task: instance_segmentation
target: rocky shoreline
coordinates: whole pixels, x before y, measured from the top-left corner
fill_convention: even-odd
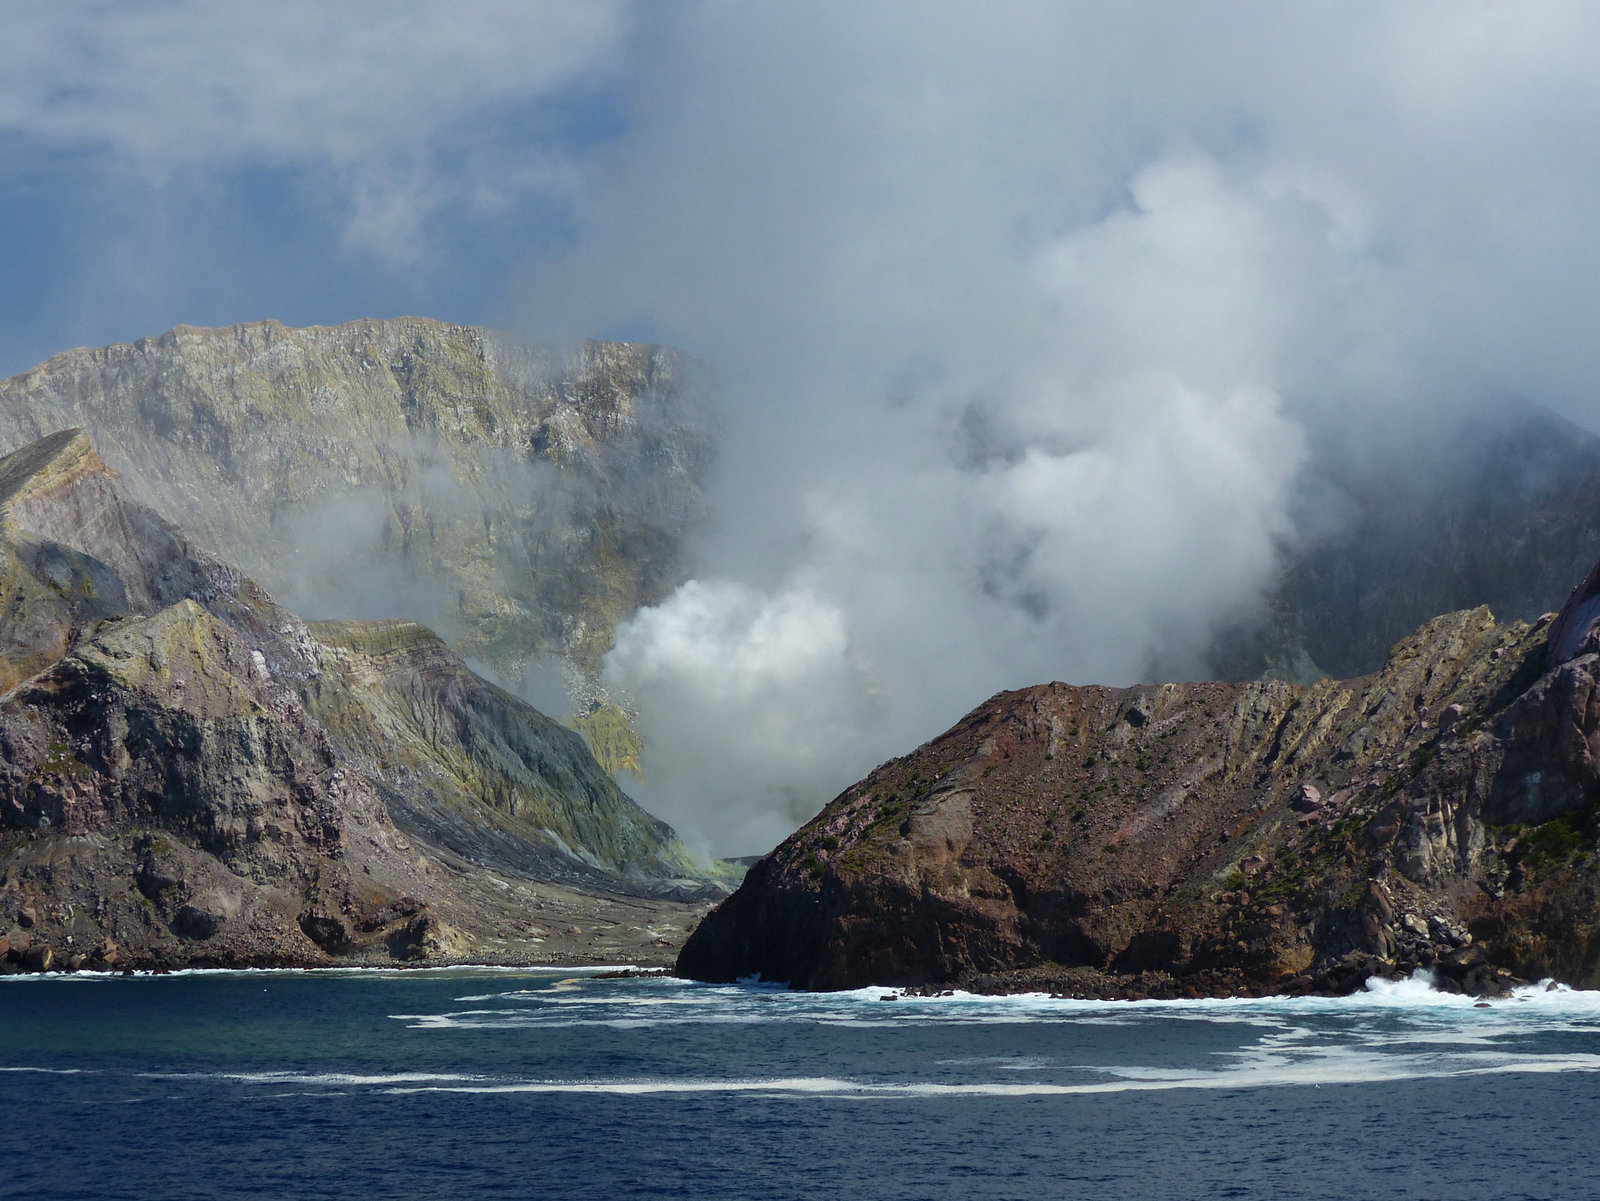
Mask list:
[[[85,864],[80,854],[78,867],[57,870],[55,880],[66,880],[65,896],[87,902],[86,912],[52,888],[0,886],[8,911],[0,909],[0,974],[47,971],[164,971],[188,968],[336,968],[341,967],[611,965],[670,967],[687,934],[709,909],[710,901],[583,893],[546,882],[460,865],[468,882],[452,896],[401,897],[363,916],[345,917],[344,932],[333,931],[334,947],[325,947],[291,921],[248,926],[226,920],[216,924],[203,899],[194,905],[199,879],[182,878],[152,901],[134,886],[115,896],[115,882],[126,870],[105,859]],[[61,850],[43,838],[0,834],[0,859],[6,880],[28,851]]]
[[[167,956],[128,958],[109,939],[87,952],[74,950],[58,956],[48,942],[33,943],[25,934],[22,938],[0,935],[0,976],[31,974],[94,974],[111,976],[162,975],[194,971],[345,971],[353,969],[392,971],[434,970],[447,968],[607,970],[601,973],[606,978],[630,978],[670,974],[678,948],[644,948],[640,954],[625,957],[582,950],[547,957],[527,954],[495,959],[447,956],[411,959],[311,956],[301,958],[255,957],[245,955],[199,956],[182,958]]]
[[[1487,962],[1481,954],[1467,954],[1424,962],[1417,960],[1389,960],[1357,952],[1317,973],[1265,983],[1238,970],[1221,969],[1180,976],[1156,970],[1123,976],[1090,967],[1045,966],[995,973],[976,973],[951,983],[896,986],[906,996],[939,996],[958,990],[979,995],[1047,994],[1058,999],[1113,1001],[1224,999],[1308,996],[1345,996],[1361,991],[1370,980],[1402,981],[1423,973],[1437,991],[1489,999],[1503,998],[1531,983]]]

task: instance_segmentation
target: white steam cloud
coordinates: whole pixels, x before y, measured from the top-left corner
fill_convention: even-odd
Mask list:
[[[772,843],[874,762],[930,736],[993,691],[1050,678],[1130,682],[1157,670],[1192,674],[1215,623],[1249,608],[1274,567],[1276,547],[1293,535],[1285,514],[1305,446],[1278,393],[1278,354],[1305,314],[1303,300],[1278,276],[1283,259],[1327,254],[1327,222],[1303,228],[1300,209],[1317,202],[1300,191],[1286,207],[1274,188],[1231,186],[1211,159],[1190,152],[1157,161],[1132,179],[1126,206],[1034,248],[1015,272],[1009,310],[1028,336],[1007,347],[1007,357],[954,375],[936,340],[918,350],[923,379],[906,369],[894,392],[881,379],[895,364],[864,361],[878,376],[764,381],[757,363],[739,383],[766,389],[785,417],[755,411],[728,453],[785,481],[783,492],[746,478],[739,502],[724,510],[723,577],[698,580],[621,629],[608,680],[637,698],[650,744],[648,801],[689,829],[712,829],[736,849]],[[802,417],[832,426],[805,436],[789,422]],[[777,553],[751,553],[751,535],[772,539]]]
[[[1415,436],[1449,404],[1509,385],[1582,420],[1599,354],[1583,327],[1597,297],[1600,160],[1585,154],[1600,110],[1600,78],[1585,67],[1600,46],[1600,17],[1579,5],[1007,4],[688,6],[645,10],[628,48],[629,131],[589,166],[576,248],[529,264],[515,303],[530,329],[638,329],[709,358],[722,374],[731,412],[715,530],[699,578],[621,628],[607,679],[636,698],[649,742],[645,803],[729,853],[764,849],[875,762],[932,736],[995,690],[1053,678],[1114,683],[1200,671],[1210,633],[1257,602],[1287,544],[1313,435],[1345,429],[1356,439]]]
[[[1210,632],[1254,606],[1284,548],[1306,534],[1329,448],[1414,443],[1486,393],[1519,393],[1595,427],[1600,308],[1600,7],[1582,3],[1463,0],[1292,6],[1263,0],[955,3],[530,3],[261,5],[113,2],[88,6],[12,6],[0,48],[0,149],[11,163],[83,155],[176,196],[267,166],[332,210],[347,253],[422,277],[430,239],[484,215],[553,207],[559,227],[511,285],[505,316],[541,339],[617,335],[672,341],[714,365],[727,409],[714,528],[697,550],[698,578],[621,628],[607,679],[636,700],[649,744],[642,801],[724,853],[763,850],[875,762],[932,736],[995,690],[1055,678],[1113,683],[1200,672]],[[164,258],[139,237],[94,260],[94,304],[109,274],[144,281]],[[351,524],[374,529],[381,511],[354,508]],[[183,223],[165,233],[181,251],[193,238]]]

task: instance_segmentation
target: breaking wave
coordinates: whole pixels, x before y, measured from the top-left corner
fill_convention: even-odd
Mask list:
[[[632,989],[597,992],[574,976],[544,986],[460,995],[455,1000],[475,1007],[431,1013],[392,1013],[392,1019],[429,1029],[555,1028],[588,1025],[628,1028],[662,1025],[788,1022],[851,1026],[905,1025],[933,1023],[1146,1022],[1151,1020],[1272,1022],[1299,1015],[1354,1018],[1379,1013],[1410,1015],[1418,1020],[1457,1019],[1476,1013],[1476,1023],[1600,1019],[1600,992],[1577,990],[1547,982],[1521,987],[1507,997],[1492,1001],[1438,990],[1430,973],[1421,972],[1403,981],[1369,980],[1364,991],[1341,997],[1285,997],[1118,1001],[1069,999],[1040,994],[989,996],[958,991],[925,998],[882,986],[823,994],[794,992],[780,985],[710,986],[664,977],[635,982]]]

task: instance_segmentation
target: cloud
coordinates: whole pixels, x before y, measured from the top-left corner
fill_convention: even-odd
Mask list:
[[[717,363],[730,407],[716,536],[702,549],[700,579],[620,630],[609,678],[637,695],[659,786],[649,799],[670,820],[708,832],[723,850],[753,850],[885,756],[909,750],[995,690],[1055,678],[1113,683],[1202,672],[1209,633],[1252,606],[1310,520],[1331,447],[1424,439],[1460,404],[1507,385],[1589,421],[1600,348],[1582,329],[1600,296],[1594,238],[1600,164],[1584,154],[1600,111],[1600,82],[1585,66],[1600,45],[1600,21],[1578,5],[1190,5],[1152,1],[1115,7],[1055,3],[759,6],[704,4],[638,10],[620,81],[629,128],[584,164],[575,246],[531,259],[517,292],[520,319],[533,330],[648,329]],[[765,655],[756,630],[782,628],[791,654]]]
[[[578,4],[533,0],[470,0],[449,6],[368,0],[330,5],[301,0],[272,5],[167,0],[163,2],[22,6],[8,13],[0,53],[0,133],[26,152],[103,155],[149,181],[267,167],[315,170],[321,187],[342,196],[347,246],[403,265],[415,258],[424,223],[443,209],[481,204],[507,189],[556,190],[571,184],[560,154],[562,134],[539,105],[607,85],[627,23],[625,6],[615,0]]]
[[[746,412],[745,439],[733,450],[793,490],[744,479],[723,520],[737,525],[718,561],[731,576],[697,581],[619,630],[607,679],[637,700],[650,742],[651,801],[672,820],[748,849],[779,837],[877,760],[923,741],[994,690],[1052,678],[1129,683],[1163,667],[1195,673],[1214,623],[1251,605],[1275,566],[1277,547],[1292,536],[1288,498],[1305,453],[1302,435],[1276,392],[1277,355],[1296,323],[1296,298],[1276,269],[1301,238],[1326,243],[1328,226],[1280,212],[1275,191],[1232,188],[1209,159],[1188,154],[1159,161],[1133,179],[1128,203],[1100,220],[1040,244],[1016,277],[1011,311],[1036,329],[1030,345],[956,378],[932,341],[918,348],[933,380],[884,395],[880,362],[854,381],[763,381],[782,410]],[[789,415],[836,426],[808,443],[794,437]],[[785,549],[774,556],[748,553],[751,531]]]
[[[872,680],[853,659],[844,614],[837,605],[797,584],[770,595],[733,581],[689,582],[661,605],[643,611],[621,628],[617,649],[607,663],[607,681],[624,686],[649,716],[652,754],[646,781],[637,791],[646,804],[658,799],[670,808],[689,789],[698,797],[691,834],[737,845],[760,845],[780,839],[814,811],[813,790],[835,780],[844,747],[859,748],[876,715]]]
[[[511,229],[530,247],[502,313],[541,339],[637,331],[713,362],[728,410],[714,533],[698,549],[698,580],[624,627],[609,669],[651,735],[651,804],[729,850],[751,850],[880,759],[927,738],[993,691],[1053,677],[1109,683],[1202,671],[1207,632],[1253,605],[1285,547],[1331,520],[1323,503],[1352,457],[1384,444],[1404,458],[1483,394],[1519,392],[1595,428],[1600,347],[1590,328],[1600,300],[1600,93],[1600,10],[1579,3],[1422,0],[1410,4],[1130,3],[722,3],[234,5],[170,2],[17,8],[0,43],[0,155],[50,183],[39,226],[55,221],[54,170],[92,162],[111,205],[85,205],[70,267],[87,325],[260,317],[246,302],[326,321],[337,303],[452,309],[463,295],[497,296]],[[17,301],[7,329],[50,307]]]

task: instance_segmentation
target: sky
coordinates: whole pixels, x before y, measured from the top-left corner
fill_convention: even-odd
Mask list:
[[[1599,429],[1600,9],[1586,3],[996,3],[495,3],[0,3],[0,372],[10,373],[68,346],[268,317],[299,325],[413,313],[511,328],[543,339],[614,335],[672,342],[705,360],[720,379],[724,449],[692,581],[621,628],[606,680],[636,702],[650,747],[644,803],[725,851],[762,850],[873,764],[931,737],[997,689],[1054,679],[1116,683],[1196,670],[1208,633],[1257,602],[1281,557],[1320,517],[1304,500],[1329,447],[1412,446],[1486,396],[1521,395]]]

